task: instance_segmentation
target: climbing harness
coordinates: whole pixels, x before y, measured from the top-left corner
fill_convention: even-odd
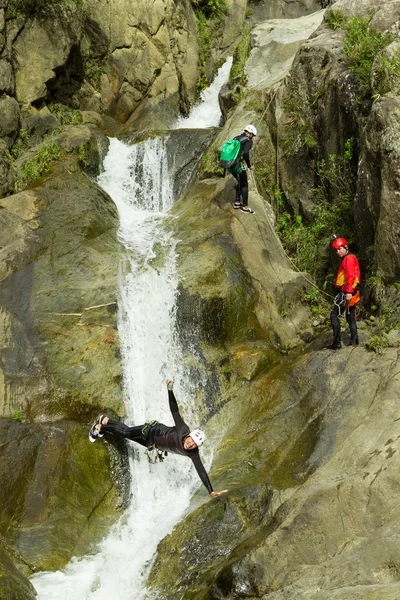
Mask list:
[[[155,464],[157,461],[162,462],[167,455],[166,451],[160,450],[153,444],[146,448],[145,453],[150,464]],[[144,438],[146,438],[152,426],[158,423],[155,419],[144,424],[141,432]],[[153,451],[155,451],[155,455],[153,457]]]
[[[346,293],[344,292],[339,292],[335,297],[334,301],[334,305],[337,307],[338,311],[338,316],[340,317],[342,313],[343,311],[343,313],[347,310],[349,311],[348,303],[346,299]]]
[[[168,451],[163,451],[159,450],[153,443],[153,445],[146,448],[145,453],[150,464],[156,464],[157,460],[160,462],[163,462],[168,453],[166,452]],[[152,452],[155,451],[155,455],[153,457]]]
[[[152,421],[145,423],[143,427],[141,432],[144,437],[146,437],[148,433],[150,428],[158,422],[156,420],[152,420]]]

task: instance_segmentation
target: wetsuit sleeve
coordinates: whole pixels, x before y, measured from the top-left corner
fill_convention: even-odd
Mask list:
[[[360,273],[359,264],[356,256],[350,254],[345,257],[345,262],[343,266],[345,273],[346,282],[344,292],[349,293],[354,293],[356,287],[360,281]]]
[[[248,137],[243,144],[242,153],[243,151],[243,157],[245,161],[248,168],[250,168],[251,167],[250,158],[249,152],[252,147],[253,143]]]
[[[176,399],[174,395],[173,390],[168,390],[169,403],[171,414],[172,414],[177,431],[180,435],[184,435],[189,434],[190,430],[187,424],[183,420],[180,414]]]
[[[202,482],[210,494],[214,491],[212,486],[206,470],[202,462],[198,451],[192,451],[189,456],[191,459],[200,478]]]

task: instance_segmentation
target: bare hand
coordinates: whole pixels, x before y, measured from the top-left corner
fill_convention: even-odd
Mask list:
[[[170,391],[171,390],[173,389],[174,381],[176,380],[171,380],[167,379],[166,382],[167,387]]]
[[[346,301],[349,302],[350,302],[350,301],[352,298],[352,294],[350,293],[346,293]]]
[[[218,491],[220,492],[215,492],[215,491],[210,493],[210,494],[212,497],[216,497],[228,492],[227,488],[226,490]]]

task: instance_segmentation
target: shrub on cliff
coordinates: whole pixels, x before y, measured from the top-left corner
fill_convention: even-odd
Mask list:
[[[12,17],[21,16],[28,18],[43,14],[53,6],[59,5],[63,6],[72,5],[82,5],[85,0],[9,0],[8,7],[8,12]]]

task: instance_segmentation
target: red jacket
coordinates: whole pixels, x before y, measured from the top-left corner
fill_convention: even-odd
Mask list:
[[[353,297],[349,303],[349,307],[355,304],[360,300],[360,293],[356,289],[360,281],[360,269],[358,260],[355,255],[348,253],[343,259],[338,270],[334,284],[336,288],[340,288],[341,291],[353,294]]]

